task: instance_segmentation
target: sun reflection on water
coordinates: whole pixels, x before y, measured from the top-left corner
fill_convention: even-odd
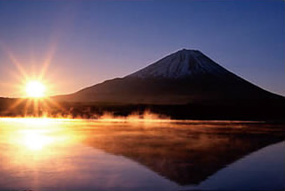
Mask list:
[[[50,144],[51,144],[55,141],[53,137],[50,137],[45,135],[40,132],[34,131],[26,131],[24,132],[23,141],[22,140],[23,144],[27,148],[31,150],[37,151],[38,150],[42,150],[42,149]]]
[[[4,142],[9,142],[12,147],[18,151],[14,153],[14,157],[15,156],[22,153],[26,155],[32,154],[35,155],[50,156],[50,154],[54,155],[57,151],[56,147],[58,147],[70,144],[75,141],[77,137],[72,128],[67,128],[67,124],[71,124],[71,120],[65,119],[38,118],[1,118],[0,121],[7,128],[0,128],[2,138],[5,139]]]

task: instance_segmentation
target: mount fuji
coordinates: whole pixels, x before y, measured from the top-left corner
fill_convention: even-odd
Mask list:
[[[201,104],[225,104],[244,103],[246,104],[251,103],[278,102],[284,103],[284,97],[274,94],[260,88],[232,73],[216,63],[198,50],[188,50],[184,49],[167,56],[156,62],[140,70],[122,78],[116,78],[81,90],[73,94],[60,96],[54,98],[61,101],[76,102],[109,103],[112,104],[145,104],[166,105]]]

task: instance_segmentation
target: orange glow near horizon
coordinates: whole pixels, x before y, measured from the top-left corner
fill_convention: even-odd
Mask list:
[[[0,43],[0,50],[4,51],[12,64],[14,65],[14,69],[6,71],[10,73],[14,80],[9,80],[9,83],[0,83],[0,84],[11,90],[12,94],[7,97],[18,98],[9,105],[3,113],[9,116],[12,112],[18,115],[28,117],[26,116],[43,117],[48,116],[48,112],[50,108],[54,108],[64,112],[64,108],[57,102],[49,96],[60,93],[54,93],[63,87],[61,79],[59,82],[56,72],[54,73],[48,72],[50,65],[53,61],[53,58],[56,51],[57,45],[56,41],[53,41],[48,48],[45,57],[43,58],[32,57],[28,63],[22,59],[20,59],[14,54],[12,50]]]
[[[4,52],[12,65],[6,68],[8,73],[11,77],[9,80],[0,82],[0,85],[7,89],[5,97],[16,98],[27,98],[25,97],[34,98],[39,98],[48,96],[53,95],[61,94],[63,88],[65,83],[62,77],[61,73],[59,74],[58,70],[53,69],[52,71],[49,70],[54,60],[54,56],[57,48],[57,40],[52,40],[50,44],[46,47],[46,51],[44,55],[40,57],[32,54],[29,58],[28,55],[18,55],[9,47],[4,44],[0,44],[0,50]],[[60,78],[62,80],[57,80]]]

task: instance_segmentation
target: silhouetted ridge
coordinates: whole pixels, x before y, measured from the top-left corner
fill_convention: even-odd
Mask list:
[[[104,103],[105,104],[126,105],[130,104],[135,105],[141,104],[148,105],[167,105],[167,108],[158,111],[170,115],[184,116],[188,112],[187,116],[196,116],[196,118],[221,118],[231,116],[262,116],[262,118],[268,116],[281,116],[281,109],[284,109],[285,104],[284,97],[276,95],[262,89],[232,73],[215,62],[199,51],[195,50],[186,50],[184,49],[167,56],[148,66],[140,70],[122,78],[116,78],[81,90],[73,94],[55,97],[57,100],[71,102],[88,102],[94,104]],[[187,105],[182,109],[172,110],[169,105]],[[196,108],[194,111],[190,108]]]

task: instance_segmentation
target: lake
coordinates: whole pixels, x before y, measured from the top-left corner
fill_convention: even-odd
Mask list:
[[[284,124],[270,124],[262,122],[240,121],[207,121],[175,120],[135,120],[113,119],[97,120],[30,118],[0,118],[0,191],[17,191],[30,190],[37,191],[90,190],[141,191],[220,190],[285,190],[285,139]]]

